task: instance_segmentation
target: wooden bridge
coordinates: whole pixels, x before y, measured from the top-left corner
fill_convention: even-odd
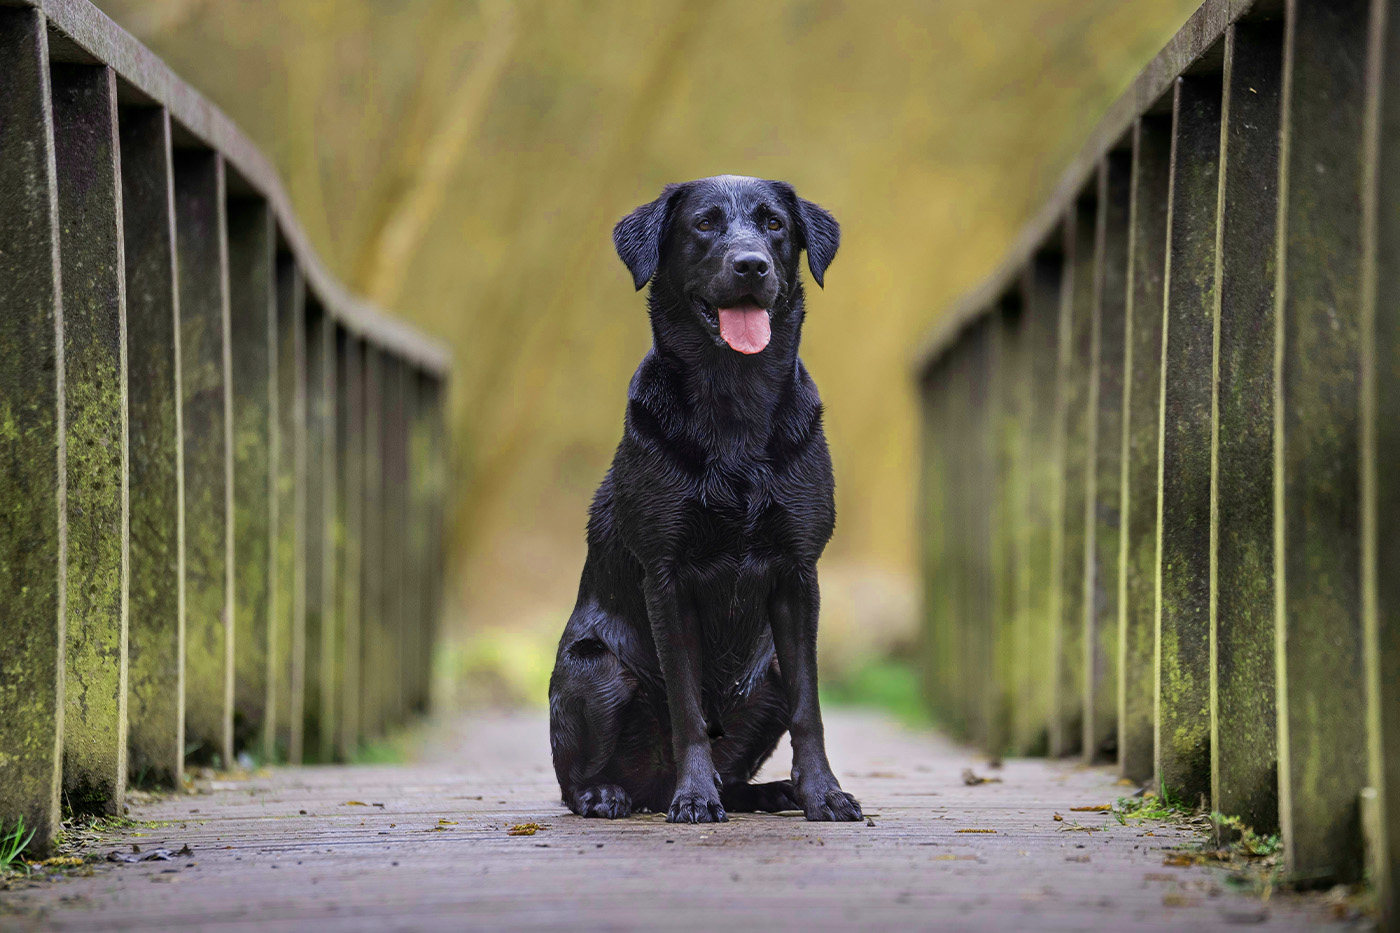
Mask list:
[[[1140,820],[1130,799],[1141,781],[1283,837],[1286,876],[1307,885],[1368,878],[1390,897],[1400,830],[1400,480],[1386,467],[1400,455],[1400,332],[1389,280],[1400,274],[1399,140],[1400,0],[1209,0],[1114,108],[998,272],[942,320],[922,354],[928,701],[957,744],[844,713],[829,717],[836,770],[872,816],[866,824],[831,826],[746,814],[721,827],[672,827],[647,814],[613,823],[575,819],[558,804],[541,717],[482,715],[435,724],[412,765],[326,767],[426,710],[441,585],[449,358],[441,346],[349,296],[316,260],[271,166],[225,117],[84,0],[0,0],[0,812],[0,830],[32,829],[31,855],[79,854],[0,883],[0,924],[31,928],[502,926],[626,928],[744,926],[1174,927],[1248,923],[1302,930],[1331,915],[1355,920],[1354,903],[1270,894],[1274,875],[1244,872],[1227,888],[1204,819]]]

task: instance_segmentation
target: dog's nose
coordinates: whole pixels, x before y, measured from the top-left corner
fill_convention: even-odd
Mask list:
[[[769,264],[765,256],[757,252],[744,252],[733,257],[732,262],[734,272],[740,276],[758,278],[766,276],[769,270]]]

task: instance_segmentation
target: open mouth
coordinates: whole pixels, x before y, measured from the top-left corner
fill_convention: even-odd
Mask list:
[[[743,296],[730,307],[715,307],[707,302],[701,303],[700,314],[710,332],[721,339],[733,350],[748,355],[756,354],[765,349],[771,338],[771,324],[768,310],[762,307],[750,296]]]

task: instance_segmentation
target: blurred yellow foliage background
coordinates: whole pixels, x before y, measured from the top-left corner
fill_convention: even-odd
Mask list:
[[[928,0],[924,2],[619,0],[97,0],[98,4],[236,120],[278,165],[301,219],[326,263],[351,287],[450,342],[457,358],[452,397],[454,441],[449,683],[468,682],[501,696],[540,700],[558,632],[572,604],[583,556],[586,506],[619,438],[627,380],[650,342],[644,307],[609,242],[612,223],[669,182],[726,172],[785,179],[836,215],[845,235],[823,292],[811,286],[803,356],[823,392],[838,485],[838,529],[823,565],[823,661],[833,677],[909,637],[916,612],[914,519],[916,423],[911,377],[914,348],[944,307],[991,269],[1112,100],[1185,20],[1200,0]]]

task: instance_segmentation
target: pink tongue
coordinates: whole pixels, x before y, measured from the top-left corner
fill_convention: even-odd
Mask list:
[[[750,303],[733,308],[722,308],[718,310],[721,336],[732,349],[745,354],[755,354],[763,350],[769,343],[771,336],[769,316],[766,311]]]

